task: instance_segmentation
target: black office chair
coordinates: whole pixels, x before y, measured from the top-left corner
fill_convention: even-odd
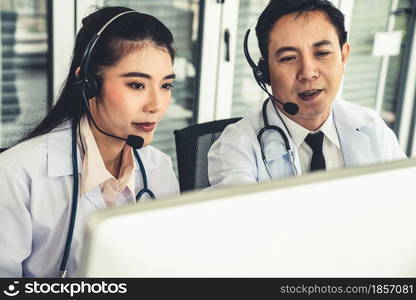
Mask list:
[[[231,118],[193,125],[180,130],[174,130],[175,137],[180,189],[181,192],[190,190],[206,188],[210,186],[208,178],[208,164],[207,155],[211,146],[218,138],[226,126],[227,126],[240,120],[242,118]]]

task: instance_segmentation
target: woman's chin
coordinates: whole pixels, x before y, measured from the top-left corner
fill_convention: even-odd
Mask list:
[[[150,145],[153,141],[153,132],[149,133],[140,134],[140,135],[144,140],[143,148],[144,147]]]

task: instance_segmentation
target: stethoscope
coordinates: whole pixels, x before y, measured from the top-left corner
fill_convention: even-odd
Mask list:
[[[272,100],[282,105],[284,110],[289,114],[294,115],[298,113],[299,107],[298,105],[290,101],[282,102],[275,97],[267,90],[266,83],[270,83],[270,77],[267,65],[264,60],[260,59],[258,65],[256,65],[250,55],[248,47],[248,40],[250,32],[249,28],[244,36],[243,48],[244,54],[250,67],[252,68],[254,77],[259,87],[269,95],[269,98],[264,101],[262,108],[262,117],[264,125],[259,131],[257,135],[257,139],[260,146],[262,159],[271,180],[275,179],[272,173],[270,165],[266,158],[262,141],[263,134],[269,130],[272,130],[279,133],[283,139],[293,173],[293,175],[299,175],[295,163],[294,154],[294,150],[292,150],[287,136],[280,126],[270,125],[267,116],[267,105],[270,99],[271,100],[276,113],[280,119],[289,135],[290,137],[290,133],[285,123],[278,112]]]
[[[264,125],[259,131],[257,135],[257,139],[260,146],[261,154],[263,162],[269,175],[270,179],[274,180],[275,179],[272,173],[270,165],[267,160],[265,154],[262,139],[263,134],[269,130],[271,130],[279,133],[283,140],[289,159],[293,173],[293,175],[300,175],[295,164],[294,154],[294,150],[291,148],[290,144],[289,139],[283,130],[280,126],[270,125],[267,115],[267,105],[269,101],[273,101],[269,98],[264,101],[262,108],[262,117]],[[272,102],[272,104],[276,111],[276,113],[281,120],[285,127],[287,132],[290,134],[285,124],[280,115],[277,111],[275,106]]]
[[[73,182],[72,203],[70,219],[68,231],[63,255],[59,270],[59,277],[66,277],[67,272],[66,267],[72,241],[75,226],[75,222],[77,210],[79,187],[78,169],[77,146],[77,134],[78,122],[74,120],[72,123],[72,154]],[[154,194],[148,187],[147,175],[144,166],[137,149],[133,149],[134,156],[139,166],[142,177],[143,187],[135,196],[136,202],[139,202],[143,195],[147,194],[152,200],[156,198]]]

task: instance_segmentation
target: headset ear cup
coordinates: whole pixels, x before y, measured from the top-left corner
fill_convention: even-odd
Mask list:
[[[270,85],[270,79],[268,66],[267,62],[264,59],[260,59],[258,63],[258,67],[261,71],[262,75],[262,79],[261,81],[265,83]]]
[[[78,95],[81,97],[82,95],[82,90],[84,86],[84,81],[81,79],[78,78],[74,81],[73,86],[73,87],[77,94]]]
[[[99,92],[99,85],[97,80],[98,79],[93,76],[89,76],[91,75],[87,74],[84,80],[85,87],[85,92],[87,99],[89,99],[98,96]]]

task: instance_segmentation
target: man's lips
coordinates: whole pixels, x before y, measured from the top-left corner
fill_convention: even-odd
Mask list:
[[[300,93],[298,93],[298,95],[302,100],[309,101],[316,99],[320,94],[323,90],[321,89],[309,89],[311,90],[306,90]]]
[[[155,128],[156,122],[143,122],[139,123],[137,122],[133,122],[132,125],[137,129],[141,131],[149,132],[153,130]]]

